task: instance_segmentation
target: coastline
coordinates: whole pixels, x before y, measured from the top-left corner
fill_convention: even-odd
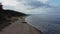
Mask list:
[[[42,34],[44,33],[36,27],[30,24],[29,24],[31,27],[38,31]]]
[[[27,23],[21,23],[25,21],[25,18],[22,18],[18,17],[18,20],[14,22],[14,21],[10,23],[13,23],[2,30],[4,31],[0,32],[0,34],[42,34],[42,32],[34,27],[30,25]],[[15,19],[15,18],[14,17],[14,19]]]

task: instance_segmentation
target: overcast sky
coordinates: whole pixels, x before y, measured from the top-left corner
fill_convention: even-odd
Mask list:
[[[60,0],[0,0],[0,2],[4,5],[4,9],[8,9],[17,11],[29,14],[38,14],[43,13],[47,13],[51,11],[52,12],[56,12],[56,10],[58,14],[60,10]]]

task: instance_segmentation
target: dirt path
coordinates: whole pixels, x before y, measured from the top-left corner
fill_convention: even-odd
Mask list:
[[[16,21],[16,22],[12,24],[4,29],[2,30],[4,31],[0,32],[0,34],[42,34],[42,33],[31,26],[25,23],[21,23],[20,21]]]

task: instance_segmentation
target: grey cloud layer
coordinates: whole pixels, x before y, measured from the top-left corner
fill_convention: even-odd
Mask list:
[[[23,4],[26,6],[36,7],[34,8],[41,7],[52,7],[50,5],[42,3],[42,2],[35,0],[24,0],[20,1],[24,3]]]
[[[19,11],[26,13],[33,13],[31,14],[36,13],[42,13],[40,12],[44,13],[42,12],[52,13],[52,15],[55,11],[56,14],[57,10],[59,14],[60,8],[54,8],[54,7],[49,5],[45,3],[39,2],[41,1],[33,0],[16,0],[18,3],[18,5],[16,6],[10,6],[6,7],[5,5],[5,8],[9,9],[7,8]],[[35,8],[36,8],[36,9],[35,10]],[[29,9],[29,10],[28,11],[28,9]],[[15,1],[15,0],[14,0],[14,1]]]

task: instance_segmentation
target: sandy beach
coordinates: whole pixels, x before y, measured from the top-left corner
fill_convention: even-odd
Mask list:
[[[4,30],[0,32],[0,34],[42,34],[42,32],[36,29],[30,25],[26,23],[22,23],[23,20],[24,22],[24,19],[20,19],[16,21],[10,25],[3,29]]]

